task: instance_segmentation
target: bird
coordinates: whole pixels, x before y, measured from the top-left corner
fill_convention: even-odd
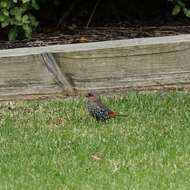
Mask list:
[[[110,119],[114,118],[118,116],[122,116],[126,117],[127,116],[126,114],[122,114],[115,112],[111,110],[105,105],[102,102],[100,98],[100,97],[97,96],[93,93],[91,92],[86,95],[87,101],[87,109],[90,115],[98,121],[100,121],[104,122]]]

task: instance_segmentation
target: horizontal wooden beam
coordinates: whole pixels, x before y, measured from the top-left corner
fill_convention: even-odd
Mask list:
[[[155,46],[160,45],[165,45],[167,46],[168,44],[181,46],[183,43],[183,45],[188,44],[190,43],[190,34],[185,34],[183,35],[172,36],[158,37],[154,37],[140,38],[121,40],[106,41],[98,42],[82,43],[76,44],[56,45],[52,45],[37,47],[32,47],[20,48],[10,49],[0,50],[0,57],[21,56],[31,55],[45,53],[47,52],[52,53],[73,52],[81,52],[97,50],[108,49],[126,48],[137,47],[136,50],[138,50],[138,47],[150,46],[155,45]],[[176,49],[178,49],[177,46]]]
[[[145,38],[99,42],[79,44],[57,45],[38,47],[21,48],[13,49],[0,50],[0,96],[19,95],[23,95],[58,94],[62,93],[66,94],[85,93],[89,91],[108,91],[112,92],[117,91],[139,90],[170,89],[189,88],[190,84],[190,35],[180,35],[178,36],[173,36],[149,38]]]

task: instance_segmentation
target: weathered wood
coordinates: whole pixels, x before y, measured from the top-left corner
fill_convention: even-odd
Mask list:
[[[154,38],[148,38],[112,41],[80,44],[64,45],[57,45],[42,47],[26,48],[22,48],[0,51],[0,95],[31,94],[67,93],[72,87],[77,90],[77,94],[93,90],[105,91],[126,90],[130,89],[141,90],[166,89],[171,88],[190,88],[190,35],[180,35],[178,36],[173,36]],[[45,57],[46,66],[40,61],[39,56]],[[55,60],[48,54],[42,54],[46,52],[54,53]],[[63,85],[68,88],[64,90]]]
[[[57,53],[56,56],[61,68],[69,75],[78,91],[111,89],[140,89],[144,88],[149,89],[160,87],[164,87],[164,85],[174,86],[173,85],[179,86],[184,83],[189,84],[190,82],[190,38],[185,40],[186,41],[179,40],[180,42],[175,41],[170,43],[166,39],[164,43],[162,38],[161,43],[152,44],[143,40],[144,44],[141,42],[137,45],[132,46],[131,39],[129,44],[126,43],[123,47],[119,46],[116,48],[95,49],[91,50]],[[134,40],[134,44],[136,44],[136,40]]]
[[[157,47],[156,50],[152,49],[151,48],[152,53],[157,52],[163,53],[162,49],[158,48],[160,45],[164,45],[166,49],[172,45],[173,49],[178,50],[189,48],[190,38],[190,34],[184,34],[186,35],[169,36],[163,37],[143,38],[139,38],[123,40],[105,41],[101,42],[85,43],[74,44],[60,45],[51,45],[39,47],[18,48],[14,49],[10,49],[0,50],[0,57],[20,56],[24,56],[44,53],[48,52],[52,53],[75,52],[83,52],[94,51],[100,53],[101,57],[103,53],[102,50],[107,49],[118,52],[118,49],[123,49],[127,50],[128,54],[130,53],[134,54],[134,49],[136,53],[137,54],[135,55],[147,53],[142,51],[146,46]],[[106,55],[103,56],[107,56],[107,53]],[[149,53],[151,52],[146,52]]]
[[[10,95],[25,94],[45,94],[49,93],[51,94],[55,93],[62,92],[63,89],[57,85],[53,75],[49,72],[47,68],[33,55],[28,55],[30,56],[8,57],[0,58],[0,96]]]
[[[71,93],[71,94],[74,93],[74,90],[72,86],[66,76],[60,69],[58,65],[55,60],[54,55],[53,57],[52,53],[43,53],[39,55],[40,60],[46,65],[48,69],[54,76],[59,85],[64,88],[65,91]]]

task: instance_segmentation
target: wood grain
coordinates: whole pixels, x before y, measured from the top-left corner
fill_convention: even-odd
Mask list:
[[[67,77],[64,73],[64,72],[61,71],[53,55],[51,54],[53,53],[43,53],[39,55],[39,59],[44,63],[47,68],[53,75],[59,85],[66,91],[71,94],[74,93],[74,90],[71,84],[70,83],[69,79]]]
[[[154,38],[148,38],[124,40],[79,44],[63,45],[59,45],[31,48],[22,48],[0,51],[0,96],[6,95],[25,94],[48,94],[73,92],[73,87],[79,94],[81,93],[93,90],[102,91],[127,91],[128,89],[137,90],[170,89],[168,88],[189,88],[190,84],[190,35],[180,35],[178,36],[173,36]],[[46,59],[45,63],[38,57],[44,57],[45,54]],[[48,55],[43,53],[49,52]],[[51,53],[53,53],[53,58]]]
[[[0,95],[2,96],[7,95],[28,94],[40,94],[51,93],[62,92],[62,88],[61,88],[57,85],[53,75],[51,74],[45,66],[43,66],[41,62],[35,57],[37,56],[30,55],[29,56],[9,57],[0,58]]]
[[[69,75],[75,87],[78,91],[108,89],[123,89],[121,88],[130,89],[138,89],[152,87],[167,85],[176,85],[180,86],[181,83],[190,83],[190,41],[169,43],[139,45],[129,46],[125,45],[125,47],[111,48],[83,51],[71,52],[57,53],[56,56],[62,70]]]

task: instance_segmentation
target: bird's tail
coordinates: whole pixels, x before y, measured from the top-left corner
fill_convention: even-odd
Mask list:
[[[127,114],[122,114],[115,112],[111,112],[108,114],[112,117],[116,117],[119,116],[123,117],[127,117]]]

